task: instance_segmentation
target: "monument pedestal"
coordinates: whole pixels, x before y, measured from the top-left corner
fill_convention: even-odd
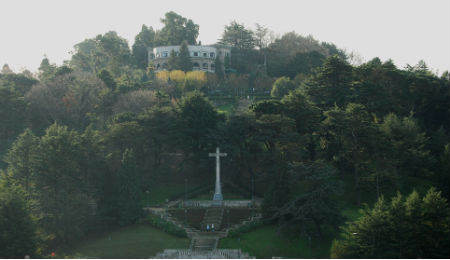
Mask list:
[[[223,199],[223,197],[221,193],[216,193],[215,195],[214,193],[213,200],[216,201],[222,201]]]

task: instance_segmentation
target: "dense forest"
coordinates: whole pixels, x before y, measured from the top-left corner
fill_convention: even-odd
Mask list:
[[[199,24],[170,11],[161,20],[163,27],[159,30],[143,25],[132,46],[113,30],[76,44],[71,58],[59,67],[44,57],[36,74],[26,71],[14,74],[5,63],[0,74],[0,258],[15,258],[47,256],[52,249],[78,241],[88,234],[116,226],[124,226],[137,222],[142,215],[142,200],[144,193],[160,185],[165,175],[211,180],[214,167],[207,155],[218,146],[229,155],[223,164],[224,178],[245,190],[254,189],[256,195],[263,198],[263,215],[266,220],[277,225],[282,233],[287,227],[294,236],[334,237],[331,257],[344,258],[445,258],[449,257],[450,141],[450,75],[448,71],[438,75],[432,73],[424,62],[398,69],[391,60],[383,61],[376,57],[365,63],[355,63],[347,53],[334,45],[291,32],[276,38],[268,28],[259,25],[253,30],[235,21],[226,26],[218,43],[231,46],[231,59],[223,67],[217,64],[215,73],[191,71],[181,57],[173,57],[171,70],[156,73],[148,61],[147,47],[187,44],[198,45]],[[365,209],[361,217],[351,223],[342,213],[343,208]]]

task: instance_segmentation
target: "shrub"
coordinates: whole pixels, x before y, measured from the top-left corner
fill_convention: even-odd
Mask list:
[[[167,221],[156,215],[151,215],[143,221],[145,223],[162,230],[166,232],[167,233],[174,235],[178,237],[186,238],[187,234],[185,230],[184,229],[179,227],[172,223]]]

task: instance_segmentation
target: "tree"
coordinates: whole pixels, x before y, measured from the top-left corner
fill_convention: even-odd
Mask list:
[[[37,257],[38,240],[36,227],[31,215],[25,199],[24,191],[20,187],[8,182],[9,177],[5,174],[1,174],[0,179],[0,228],[1,232],[0,239],[0,257],[5,259],[10,258],[23,258],[27,255],[31,257]]]
[[[325,59],[324,55],[316,51],[301,53],[297,53],[286,65],[285,69],[286,73],[290,78],[294,78],[298,74],[308,75],[312,73],[314,69],[322,66]]]
[[[2,74],[12,74],[14,73],[10,68],[8,64],[4,64],[1,71]]]
[[[352,70],[352,66],[345,61],[340,59],[339,57],[335,55],[327,58],[323,65],[313,77],[306,89],[308,94],[315,103],[321,107],[326,109],[330,108],[335,104],[342,107],[348,103],[348,99],[351,94]]]
[[[178,58],[178,62],[177,67],[181,70],[185,72],[193,70],[192,69],[192,63],[190,58],[190,54],[188,48],[188,43],[185,41],[184,40],[181,44]]]
[[[231,21],[230,25],[225,26],[224,33],[223,31],[222,37],[219,41],[220,45],[221,44],[229,45],[235,47],[240,50],[250,50],[254,48],[255,44],[254,33],[250,30],[245,28],[243,24],[240,24],[235,21]]]
[[[36,85],[26,94],[25,99],[30,104],[31,114],[31,121],[33,126],[33,130],[43,130],[56,121],[60,123],[76,129],[84,129],[90,122],[89,114],[94,112],[100,102],[100,92],[106,88],[102,81],[92,74],[76,72],[72,72],[64,75],[58,76],[40,85]]]
[[[70,66],[77,70],[98,74],[103,69],[107,69],[116,77],[120,76],[123,73],[124,67],[130,65],[131,61],[131,55],[128,43],[125,39],[117,35],[116,31],[111,31],[101,35],[97,35],[95,38],[87,39],[79,43],[74,46],[75,51],[70,61]]]
[[[311,36],[306,36],[306,37],[299,35],[294,32],[285,33],[281,38],[275,39],[268,47],[266,51],[267,55],[267,71],[270,76],[277,77],[288,76],[292,78],[295,71],[289,66],[297,66],[301,67],[302,60],[300,60],[301,55],[308,53],[315,54],[307,62],[308,67],[313,67],[316,63],[316,52],[324,57],[329,55],[327,48],[323,46],[315,39]],[[296,60],[296,55],[300,55]]]
[[[384,198],[380,198],[372,209],[368,208],[363,211],[361,216],[358,220],[348,223],[343,229],[341,239],[333,242],[331,253],[331,258],[444,258],[448,256],[450,241],[450,230],[449,226],[450,212],[447,201],[432,187],[421,200],[418,193],[414,191],[405,199],[399,194],[393,198],[391,203],[385,202]]]
[[[49,242],[65,244],[75,240],[81,237],[86,227],[87,222],[91,215],[92,210],[89,204],[92,199],[86,187],[85,180],[80,172],[82,156],[82,148],[80,142],[80,137],[78,133],[65,127],[55,123],[48,128],[45,135],[41,138],[38,150],[36,162],[33,169],[36,192],[41,217],[39,221],[40,225],[49,237]]]
[[[272,42],[273,36],[273,32],[271,31],[266,27],[257,23],[256,24],[256,29],[254,32],[255,47],[256,45],[260,51],[261,51],[268,47],[271,42]]]
[[[142,206],[141,201],[142,199],[140,183],[141,183],[138,173],[136,163],[136,158],[134,157],[133,150],[125,149],[122,160],[120,169],[118,174],[119,178],[119,182],[118,211],[118,225],[126,225],[131,224],[136,222],[142,214]]]
[[[148,49],[154,47],[155,43],[155,32],[151,26],[147,27],[146,25],[142,25],[141,31],[135,36],[135,40],[132,49],[132,56],[137,67],[141,69],[146,69],[148,64]]]
[[[367,160],[369,156],[370,146],[371,142],[370,137],[373,136],[373,128],[368,114],[363,105],[351,103],[344,109],[337,107],[324,113],[325,117],[323,124],[325,135],[325,139],[328,138],[333,144],[337,146],[338,151],[333,156],[334,158],[341,159],[349,163],[350,168],[349,170],[353,173],[356,198],[356,204],[360,205],[360,198],[361,194],[360,185],[360,178],[363,171],[364,164]]]
[[[210,102],[199,92],[195,91],[184,96],[178,106],[177,117],[178,117],[177,121],[180,127],[180,139],[182,142],[186,153],[194,157],[194,161],[198,162],[202,155],[204,149],[215,145],[210,143],[208,137],[215,128],[217,123],[223,119],[217,112]]]
[[[28,201],[30,199],[31,193],[33,169],[33,165],[36,163],[37,151],[39,143],[39,139],[27,128],[16,140],[11,147],[6,155],[5,160],[8,164],[8,169],[14,182],[22,186],[25,192],[25,197]]]
[[[282,99],[283,109],[282,113],[287,116],[295,120],[296,130],[303,138],[302,142],[306,145],[303,146],[308,149],[309,159],[312,161],[316,160],[316,152],[317,142],[315,137],[315,133],[319,131],[321,113],[320,109],[315,106],[306,96],[303,92],[297,89],[291,92],[286,96]]]
[[[424,132],[422,132],[417,122],[412,116],[412,113],[409,117],[400,118],[391,113],[385,117],[383,122],[380,126],[380,131],[384,134],[388,141],[392,144],[393,152],[392,156],[396,159],[395,167],[401,176],[420,176],[429,173],[429,167],[426,166],[430,163],[429,151],[426,147],[428,140]]]
[[[317,233],[323,239],[324,230],[329,227],[335,230],[342,221],[340,211],[333,198],[341,191],[341,183],[334,180],[336,173],[336,169],[327,163],[319,161],[307,163],[296,162],[292,164],[291,169],[292,181],[306,184],[308,188],[300,195],[298,195],[278,209],[277,214],[281,228],[285,228],[289,227],[291,232],[294,226],[298,226],[300,230],[299,234],[310,236]]]
[[[0,138],[2,141],[0,144],[0,154],[8,148],[9,143],[13,141],[13,138],[23,131],[24,125],[28,110],[28,106],[23,97],[18,93],[10,86],[4,86],[2,81],[0,79],[0,115],[2,123],[0,125]]]
[[[154,91],[146,90],[136,90],[123,94],[118,97],[116,102],[113,107],[114,114],[125,113],[131,113],[138,114],[145,111],[145,110],[150,108],[156,104],[156,99]]]
[[[160,19],[164,26],[157,34],[156,41],[158,46],[171,45],[178,45],[185,40],[188,44],[195,45],[196,41],[199,31],[199,25],[195,24],[190,18],[189,20],[183,17],[172,11],[166,13],[164,18]]]
[[[224,69],[224,65],[219,57],[216,57],[215,62],[215,74],[219,80],[223,80],[225,75]]]
[[[179,69],[178,65],[177,58],[175,51],[175,50],[172,49],[170,53],[169,58],[167,64],[168,62],[168,70],[170,71],[174,70],[178,70]]]
[[[162,160],[162,153],[174,144],[173,139],[176,133],[175,122],[176,121],[174,112],[172,107],[168,106],[158,106],[154,107],[139,115],[138,120],[140,124],[143,128],[147,140],[146,145],[148,145],[148,150],[151,150],[153,154],[152,158],[152,169],[153,174],[157,175],[159,170],[163,163]]]
[[[50,64],[50,63],[49,59],[45,56],[44,57],[42,60],[38,69],[39,73],[39,79],[41,82],[45,82],[45,81],[50,79],[53,77],[57,67],[55,64]]]
[[[295,86],[293,82],[287,77],[280,77],[282,78],[278,78],[273,85],[271,92],[271,96],[281,98],[288,94],[289,94],[289,92],[295,89]]]

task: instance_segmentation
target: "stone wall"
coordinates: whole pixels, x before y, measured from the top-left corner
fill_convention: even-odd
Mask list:
[[[203,208],[212,207],[218,207],[216,206],[223,207],[245,208],[254,207],[261,207],[261,203],[260,201],[244,200],[225,200],[221,201],[203,200],[189,200],[184,202],[183,201],[182,206],[187,207]]]

